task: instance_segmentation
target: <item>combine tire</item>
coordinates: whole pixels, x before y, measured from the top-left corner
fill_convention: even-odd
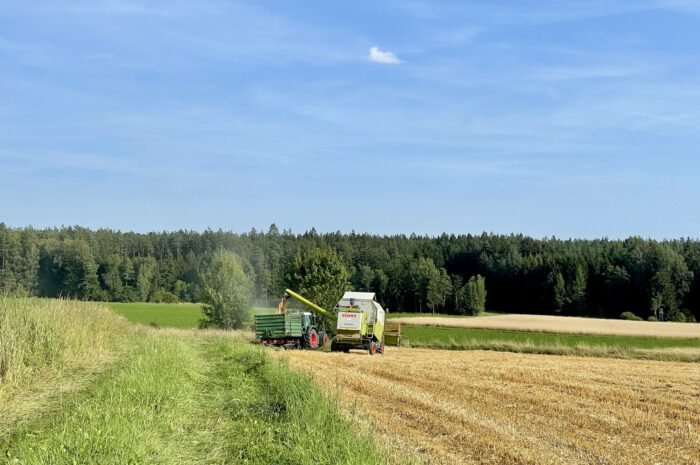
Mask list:
[[[372,341],[369,346],[369,354],[371,355],[375,355],[377,351],[377,346],[376,342]]]
[[[319,334],[319,347],[324,348],[322,347],[327,347],[329,343],[329,339],[327,333],[324,331],[320,331]]]
[[[308,332],[306,333],[305,338],[306,347],[313,350],[317,349],[319,346],[319,337],[317,332],[315,328],[310,328]]]
[[[378,351],[379,353],[383,355],[385,352],[385,346],[384,339],[382,339],[379,346]]]

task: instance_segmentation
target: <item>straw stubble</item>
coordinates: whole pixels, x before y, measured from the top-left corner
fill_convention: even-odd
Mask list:
[[[369,356],[358,352],[349,354],[296,351],[288,353],[292,366],[310,372],[321,386],[339,397],[344,410],[359,419],[365,417],[389,446],[420,458],[424,463],[521,464],[588,464],[592,463],[625,464],[651,463],[682,464],[700,464],[700,369],[697,364],[519,354],[477,351],[463,352],[391,348],[385,356]]]

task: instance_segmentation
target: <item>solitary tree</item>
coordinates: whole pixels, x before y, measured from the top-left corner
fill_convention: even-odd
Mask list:
[[[330,309],[336,304],[345,291],[350,288],[350,274],[341,258],[334,250],[326,248],[315,248],[303,254],[297,253],[287,274],[287,281],[290,287],[323,308]]]
[[[201,274],[202,286],[202,300],[205,305],[203,311],[205,317],[202,322],[202,326],[214,326],[225,329],[240,329],[245,321],[250,308],[251,291],[253,283],[249,275],[244,272],[243,265],[239,257],[227,250],[218,250],[214,255],[208,268]]]
[[[477,315],[485,311],[486,291],[485,278],[480,275],[476,275],[471,277],[465,285],[458,292],[458,296],[457,300],[459,307],[458,309],[461,313],[469,315]]]

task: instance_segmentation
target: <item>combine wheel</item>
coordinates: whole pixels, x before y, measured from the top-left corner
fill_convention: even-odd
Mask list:
[[[371,355],[375,355],[377,352],[377,346],[376,342],[372,341],[369,345],[369,354]]]
[[[384,339],[381,340],[381,341],[378,349],[379,353],[383,355],[385,352],[385,346]]]
[[[317,332],[315,328],[310,328],[308,332],[306,333],[305,337],[306,347],[313,350],[317,349],[319,346],[319,337]]]

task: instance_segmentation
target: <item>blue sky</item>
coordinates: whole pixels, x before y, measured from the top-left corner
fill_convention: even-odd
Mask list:
[[[700,223],[700,3],[694,0],[437,2],[431,1],[280,2],[91,0],[9,2],[0,9],[0,221],[13,226],[78,225],[136,231],[219,228],[245,231],[273,224],[295,230],[421,234],[494,232],[566,237],[699,237]]]

